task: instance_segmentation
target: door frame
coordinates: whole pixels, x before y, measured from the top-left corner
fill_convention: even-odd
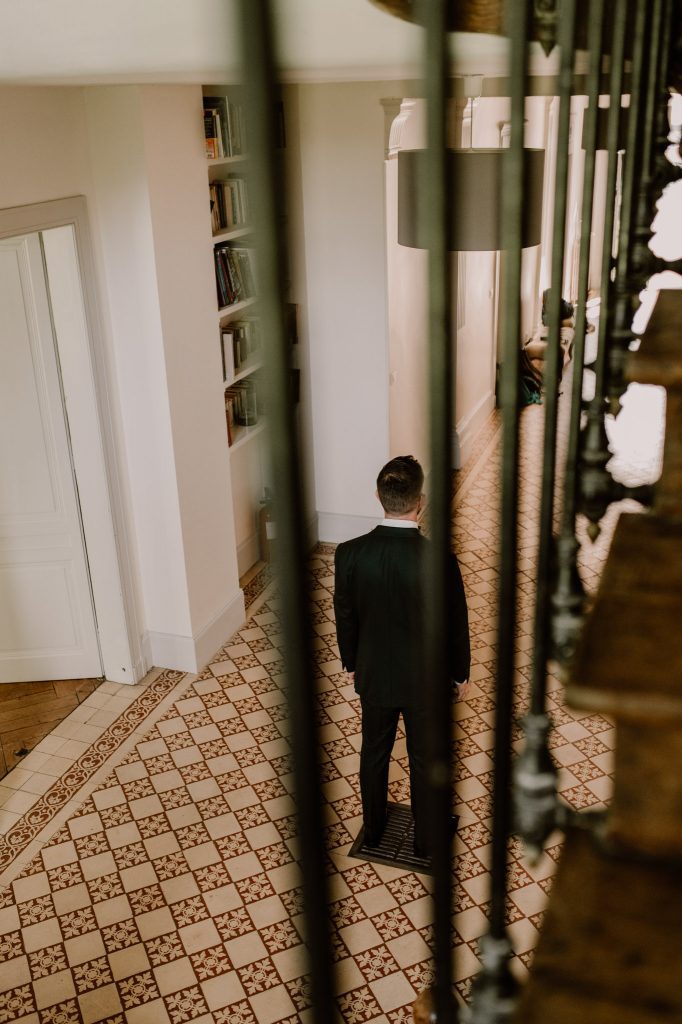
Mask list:
[[[76,265],[73,269],[79,280],[84,329],[69,332],[69,353],[60,351],[59,330],[54,330],[76,481],[104,674],[108,681],[134,684],[146,673],[134,594],[134,578],[119,469],[120,461],[113,427],[111,381],[107,366],[103,329],[96,287],[97,278],[85,196],[77,196],[63,199],[0,210],[0,239],[70,226],[74,233]],[[78,387],[68,366],[76,366]]]

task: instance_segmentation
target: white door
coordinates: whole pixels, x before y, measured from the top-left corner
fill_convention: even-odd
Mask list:
[[[95,677],[102,673],[89,576],[66,420],[39,233],[0,241],[0,682]]]

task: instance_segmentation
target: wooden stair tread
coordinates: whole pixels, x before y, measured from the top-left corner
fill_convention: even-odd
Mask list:
[[[577,1021],[588,1021],[592,1024],[650,1024],[682,1019],[682,944],[678,941],[682,914],[682,864],[678,862],[650,862],[605,855],[589,833],[569,829],[546,913],[530,976],[512,1021],[516,1024],[573,1024]]]
[[[682,386],[682,347],[680,343],[682,330],[682,289],[662,289],[659,294],[648,324],[642,337],[639,350],[631,355],[628,364],[627,375],[630,380],[645,384],[653,384],[671,388]]]
[[[571,670],[571,678],[566,690],[567,700],[575,707],[617,715],[634,715],[639,718],[682,717],[682,643],[674,641],[682,628],[682,523],[651,514],[621,514],[594,606],[586,622]]]

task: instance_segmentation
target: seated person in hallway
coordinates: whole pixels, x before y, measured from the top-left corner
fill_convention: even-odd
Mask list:
[[[428,739],[426,731],[422,663],[423,565],[429,542],[419,533],[418,518],[423,502],[423,470],[413,456],[399,456],[381,469],[377,481],[377,495],[386,517],[372,532],[338,545],[335,558],[335,607],[337,636],[343,667],[348,671],[362,702],[362,736],[360,782],[366,845],[378,845],[386,822],[389,765],[400,713],[404,720],[410,771],[411,808],[415,827],[415,855],[428,855],[425,761]],[[449,672],[454,683],[464,684],[469,677],[470,655],[467,605],[459,567],[453,553],[450,563],[453,617],[449,637]]]
[[[548,307],[550,291],[548,288],[543,294],[542,319],[542,327],[538,336],[531,338],[524,346],[524,351],[537,371],[543,373],[548,341]],[[574,306],[562,297],[560,308],[560,340],[563,356],[558,369],[558,379],[561,380],[564,366],[569,362],[572,355],[574,340]]]

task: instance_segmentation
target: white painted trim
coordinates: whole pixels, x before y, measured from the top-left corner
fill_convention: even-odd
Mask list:
[[[244,624],[246,620],[245,600],[243,590],[239,589],[230,600],[195,637],[195,647],[197,668],[196,672],[202,670],[221,647],[225,645]]]
[[[453,468],[459,469],[468,459],[477,435],[495,407],[495,392],[489,391],[482,397],[474,408],[468,415],[458,422],[453,437],[453,449],[452,454]]]
[[[237,549],[238,572],[240,579],[261,559],[260,544],[258,534],[254,533],[239,545]],[[309,517],[305,525],[304,539],[308,550],[312,550],[320,539],[318,532],[318,516],[315,514]]]
[[[323,543],[339,543],[366,533],[372,530],[382,520],[380,516],[374,517],[318,512],[317,516],[318,532],[318,540]]]
[[[402,133],[416,105],[416,100],[408,98],[402,100],[397,116],[395,116],[389,127],[389,136],[387,146],[386,159],[396,159],[401,147]]]
[[[359,67],[355,65],[337,66],[326,68],[284,68],[280,70],[280,80],[286,84],[313,84],[367,82],[383,81],[387,82],[398,81],[419,82],[422,75],[419,63],[406,63],[397,65]]]
[[[97,497],[98,510],[88,508],[82,491],[80,495],[89,559],[93,558],[93,544],[97,544],[102,572],[91,575],[105,675],[109,681],[134,684],[146,674],[144,652],[139,642],[140,632],[135,605],[131,559],[125,524],[118,471],[118,457],[112,426],[111,401],[103,351],[95,272],[85,198],[78,196],[0,211],[0,237],[28,234],[66,226],[73,227],[82,295],[83,310],[87,327],[84,337],[85,350],[82,354],[85,367],[79,387],[88,387],[91,429],[99,435],[103,465],[94,486]],[[99,537],[93,538],[87,531],[88,513],[105,516],[106,522],[100,523]],[[76,477],[90,473],[90,469],[79,464],[78,451],[73,451]],[[117,601],[111,602],[111,588],[118,588]],[[66,389],[65,394],[67,407],[71,397]]]
[[[195,673],[202,670],[221,647],[225,645],[244,624],[246,619],[244,592],[240,589],[227,605],[194,637],[147,631],[142,639],[147,662],[155,667]]]
[[[385,159],[389,158],[391,154],[391,138],[394,120],[399,116],[402,100],[401,98],[394,97],[392,98],[385,98],[380,101],[384,111],[384,155]]]
[[[255,531],[237,546],[237,565],[239,578],[243,577],[260,559],[260,546],[258,534]]]
[[[145,647],[141,639],[137,646],[140,655],[133,665],[133,674],[136,682],[140,682],[148,673],[153,668],[151,661],[147,660]]]

